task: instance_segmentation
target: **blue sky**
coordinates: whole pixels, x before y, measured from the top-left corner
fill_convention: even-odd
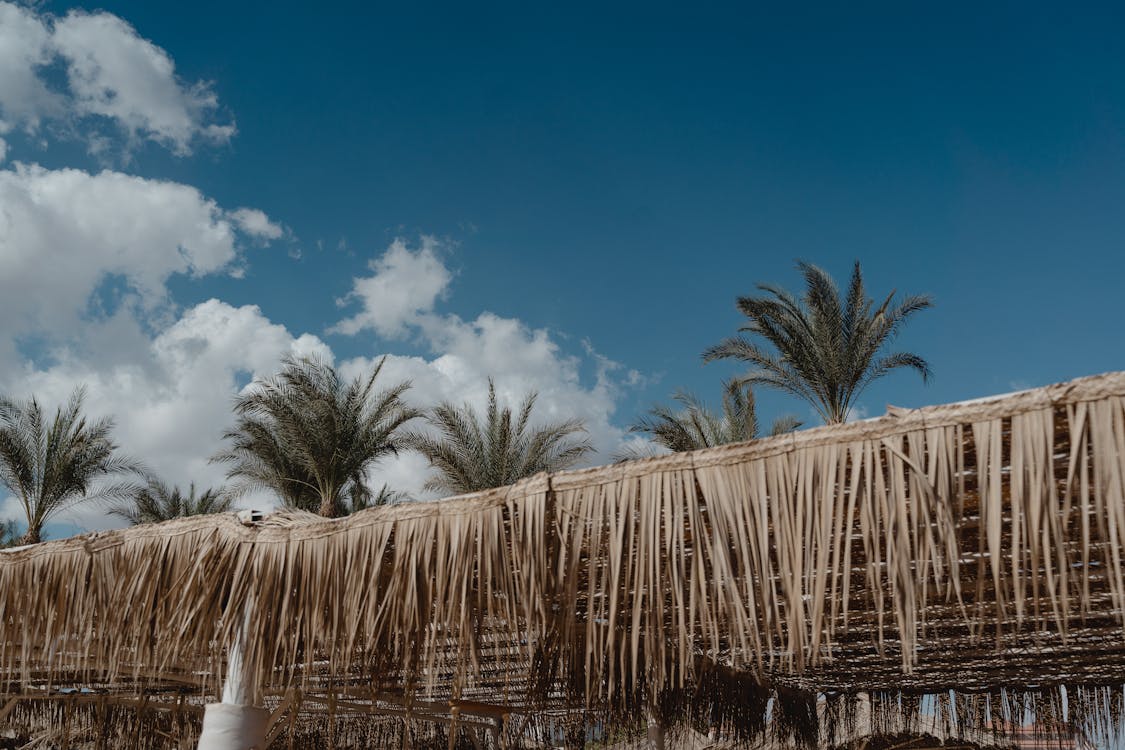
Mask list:
[[[1125,58],[1120,47],[1121,9],[1108,5],[1075,14],[1055,5],[944,5],[927,10],[892,3],[817,7],[680,6],[363,4],[343,5],[111,2],[90,6],[5,6],[0,19],[0,113],[7,158],[0,162],[0,212],[22,203],[0,225],[0,387],[59,399],[77,382],[90,383],[94,407],[118,414],[121,442],[179,482],[216,480],[207,463],[234,391],[289,350],[319,351],[355,372],[383,353],[394,355],[395,374],[416,379],[419,398],[478,398],[489,373],[513,396],[530,386],[542,390],[545,413],[583,415],[605,457],[637,414],[682,386],[712,400],[735,365],[701,365],[698,354],[740,325],[733,300],[762,280],[797,287],[794,259],[812,260],[842,278],[859,258],[873,292],[932,293],[936,306],[916,318],[898,343],[929,358],[936,376],[928,387],[906,372],[880,381],[861,398],[862,412],[965,399],[1123,367],[1120,293],[1125,269]],[[763,417],[789,411],[810,419],[807,407],[763,392]],[[4,25],[26,50],[24,78],[3,51]],[[366,288],[410,290],[410,305],[365,297]],[[390,481],[408,483],[424,466],[388,468]],[[41,245],[50,273],[27,268]],[[104,521],[86,513],[75,523],[95,527]],[[353,333],[336,326],[359,315]],[[27,23],[45,31],[38,47]]]

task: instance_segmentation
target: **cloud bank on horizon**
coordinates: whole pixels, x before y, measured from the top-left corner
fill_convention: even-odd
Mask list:
[[[232,398],[254,377],[272,373],[286,354],[312,354],[336,363],[347,376],[367,371],[390,343],[410,340],[427,354],[387,354],[384,385],[408,378],[413,384],[407,399],[420,407],[443,401],[482,403],[492,375],[502,398],[515,402],[530,388],[538,391],[537,419],[583,418],[603,461],[627,438],[612,420],[618,394],[640,376],[597,354],[588,343],[580,353],[567,353],[556,334],[484,310],[470,320],[441,311],[440,303],[450,297],[454,276],[447,262],[450,245],[424,235],[414,244],[398,238],[369,262],[370,275],[354,278],[339,302],[341,317],[320,331],[292,331],[268,318],[255,304],[233,305],[216,297],[183,309],[168,286],[174,276],[238,278],[247,265],[246,248],[274,242],[290,234],[281,221],[254,207],[225,207],[190,185],[107,169],[97,173],[20,162],[3,136],[16,131],[45,141],[83,139],[90,153],[129,152],[143,139],[186,157],[201,143],[226,143],[236,134],[233,119],[221,119],[219,101],[208,84],[181,81],[171,56],[112,13],[73,11],[59,18],[14,3],[0,2],[0,391],[18,397],[34,394],[51,409],[80,384],[88,388],[88,412],[115,416],[120,446],[172,483],[221,484],[222,468],[208,463],[231,416]],[[371,482],[418,495],[429,471],[422,458],[407,454],[381,464]],[[101,508],[80,505],[64,519],[88,530],[120,525]],[[371,354],[338,361],[327,337],[374,338]],[[20,518],[14,498],[0,498],[0,518]],[[252,497],[249,503],[268,504],[271,498]]]

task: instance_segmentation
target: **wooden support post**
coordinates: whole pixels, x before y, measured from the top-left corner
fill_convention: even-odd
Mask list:
[[[505,730],[507,727],[510,714],[504,714],[496,720],[492,730],[495,747],[499,750],[506,750],[507,746],[507,736]]]
[[[61,746],[60,750],[70,750],[72,709],[73,701],[68,698],[63,698],[63,722]]]
[[[288,723],[288,740],[287,742],[288,750],[295,750],[295,726],[302,703],[302,696],[299,690],[295,697],[295,703],[289,714]]]
[[[95,742],[95,750],[107,750],[108,734],[108,707],[106,697],[98,697],[95,713],[95,725],[96,729]]]
[[[8,700],[0,711],[0,723],[6,720],[8,716],[16,706],[19,698],[13,697]]]
[[[658,719],[654,711],[650,709],[647,716],[647,737],[649,750],[665,750],[665,735],[664,728]]]
[[[450,721],[448,733],[448,750],[455,750],[458,727],[458,722],[460,714],[460,707],[454,706],[451,710],[451,714],[452,720]]]
[[[290,688],[285,694],[282,700],[271,715],[269,721],[269,727],[265,743],[265,747],[269,747],[281,733],[284,720],[294,701],[295,693],[295,688]]]

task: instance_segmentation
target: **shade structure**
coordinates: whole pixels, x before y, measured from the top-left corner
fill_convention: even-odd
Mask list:
[[[1113,373],[992,399],[913,410],[892,410],[882,418],[684,454],[534,477],[510,487],[442,501],[374,508],[334,521],[289,512],[248,524],[229,514],[74,537],[0,555],[0,681],[12,716],[41,706],[93,725],[108,716],[148,711],[166,724],[195,725],[200,704],[218,697],[230,646],[238,640],[256,703],[273,710],[273,735],[283,741],[329,736],[339,745],[381,737],[389,746],[455,742],[466,731],[479,743],[517,745],[532,734],[557,739],[658,716],[664,725],[707,725],[744,740],[767,730],[810,745],[848,721],[861,699],[872,719],[903,728],[903,720],[925,712],[952,726],[1022,723],[1026,716],[1088,731],[1117,726],[1125,680],[1125,374]]]

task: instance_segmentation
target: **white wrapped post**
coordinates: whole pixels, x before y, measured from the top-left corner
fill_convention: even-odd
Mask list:
[[[266,709],[252,706],[221,703],[209,704],[205,707],[202,730],[198,746],[199,750],[265,750],[265,743],[269,727],[270,712]]]
[[[220,703],[208,704],[205,708],[201,732],[198,745],[199,750],[264,750],[269,729],[270,713],[267,709],[250,705],[254,699],[255,686],[244,668],[242,646],[242,639],[246,628],[244,624],[243,632],[236,638],[229,651],[228,667]]]

